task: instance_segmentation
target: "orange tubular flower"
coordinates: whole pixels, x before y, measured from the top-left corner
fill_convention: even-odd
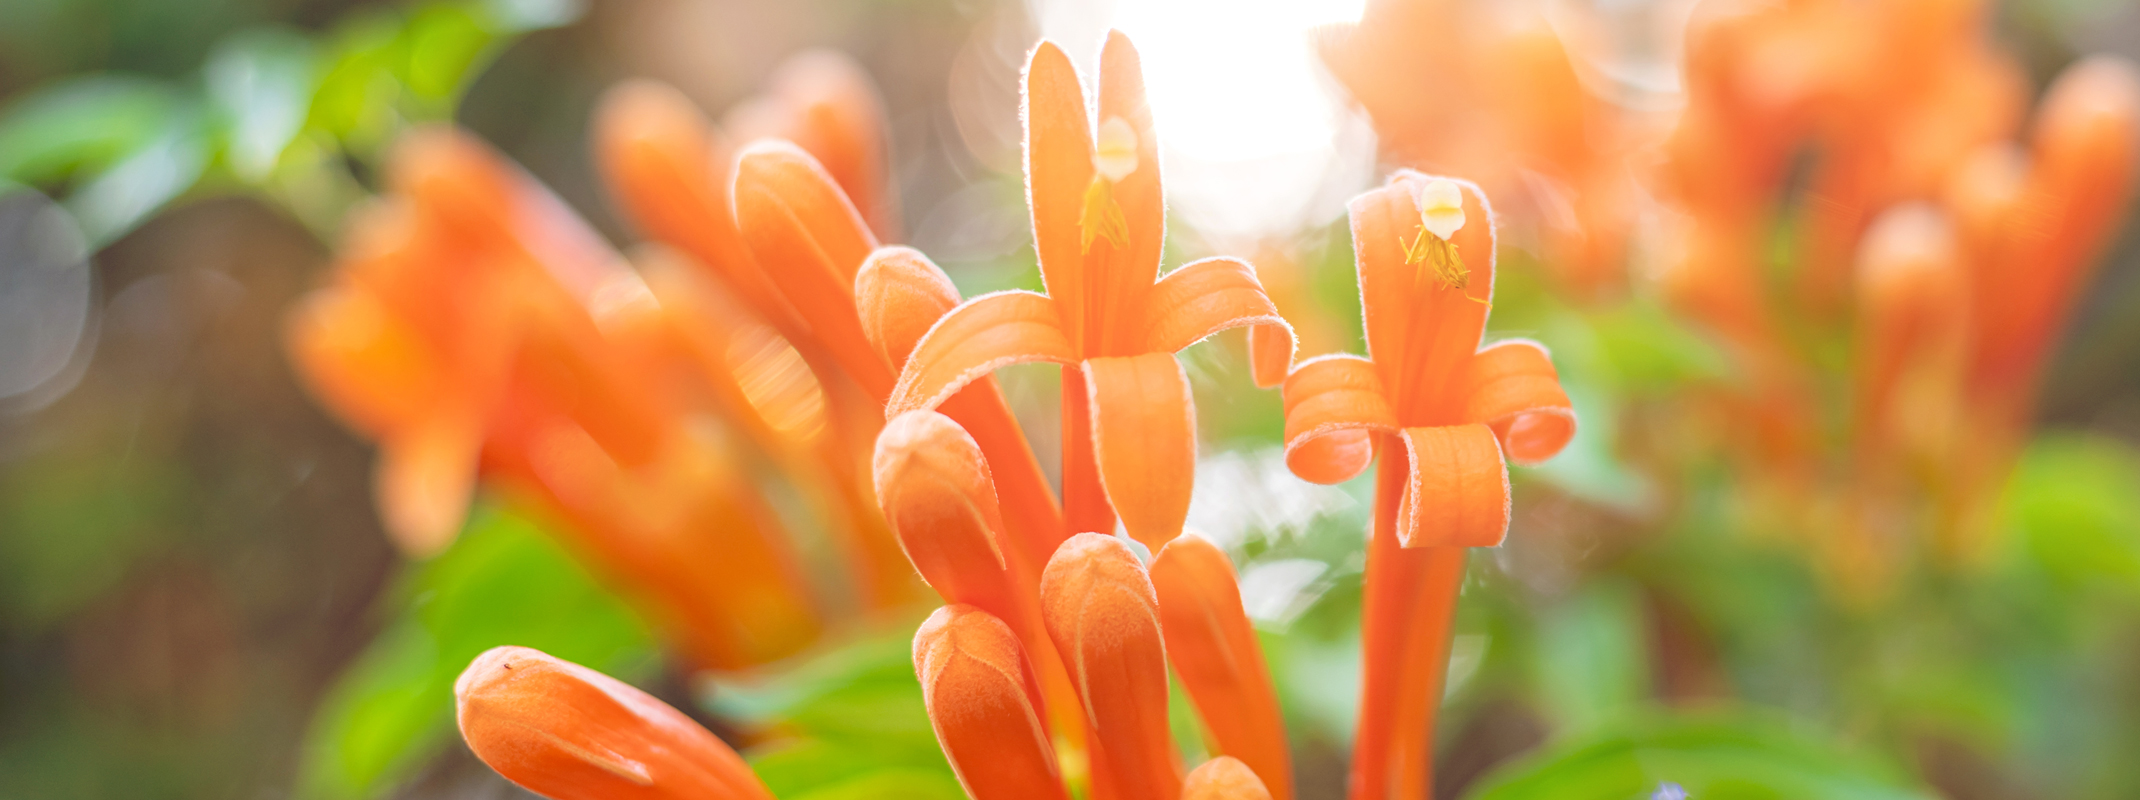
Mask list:
[[[1242,762],[1226,755],[1210,760],[1190,772],[1184,781],[1181,800],[1272,800],[1273,795],[1255,773]],[[1289,786],[1281,785],[1281,798],[1290,795]]]
[[[1098,796],[1133,800],[1174,800],[1181,794],[1182,775],[1167,723],[1168,685],[1157,598],[1145,569],[1120,539],[1095,533],[1082,533],[1068,539],[1047,565],[1040,587],[1043,620],[1067,667],[1085,708]]]
[[[1510,496],[1505,461],[1533,465],[1557,453],[1574,434],[1575,417],[1545,350],[1533,342],[1509,340],[1480,348],[1494,277],[1494,218],[1484,195],[1472,184],[1405,171],[1393,176],[1388,185],[1355,198],[1349,206],[1370,360],[1344,354],[1302,362],[1285,383],[1287,463],[1298,476],[1332,484],[1359,474],[1382,451],[1369,551],[1363,618],[1366,674],[1350,784],[1353,800],[1423,797],[1429,784],[1432,722],[1441,691],[1454,608],[1467,546],[1497,546],[1508,530]]]
[[[1012,631],[1002,621],[979,609],[964,604],[941,607],[916,632],[912,654],[928,714],[941,747],[970,798],[974,800],[1064,800],[1068,798],[1040,712],[1034,676]]]
[[[1291,357],[1293,337],[1246,263],[1225,257],[1198,261],[1157,278],[1165,222],[1157,151],[1137,53],[1126,37],[1112,32],[1101,55],[1097,135],[1072,63],[1056,45],[1045,41],[1032,53],[1025,77],[1025,159],[1034,235],[1047,295],[1013,291],[973,298],[949,313],[917,343],[886,406],[889,415],[939,406],[961,388],[1011,363],[1063,363],[1064,503],[1066,522],[1072,531],[1112,531],[1117,512],[1130,534],[1155,550],[1179,533],[1186,516],[1196,457],[1194,417],[1186,377],[1170,354],[1223,330],[1251,326],[1252,363],[1259,385],[1277,383]]]
[[[1201,537],[1184,535],[1165,546],[1151,564],[1150,572],[1157,596],[1167,652],[1182,683],[1194,701],[1206,729],[1227,761],[1254,770],[1250,778],[1264,777],[1257,785],[1276,787],[1275,791],[1260,796],[1289,800],[1293,784],[1289,753],[1277,700],[1255,633],[1244,611],[1232,563],[1222,550]],[[1229,769],[1212,763],[1197,770]],[[1247,797],[1233,794],[1214,794],[1210,797]],[[1184,790],[1188,798],[1195,783],[1192,773],[1191,787]]]
[[[765,93],[734,106],[725,119],[726,127],[740,139],[777,138],[791,141],[813,155],[854,203],[879,238],[899,239],[896,203],[887,162],[884,112],[875,87],[864,70],[844,53],[821,49],[801,52],[787,59],[772,75]]]
[[[737,754],[706,729],[658,699],[606,675],[525,647],[497,647],[476,658],[455,684],[459,728],[470,749],[499,774],[529,790],[556,800],[772,800],[772,795]]]

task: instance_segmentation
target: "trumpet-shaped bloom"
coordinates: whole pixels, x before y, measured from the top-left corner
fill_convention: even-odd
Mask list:
[[[1184,535],[1167,544],[1153,561],[1149,571],[1157,596],[1167,654],[1219,751],[1233,766],[1216,767],[1208,763],[1198,771],[1244,769],[1263,779],[1258,785],[1277,788],[1260,796],[1286,800],[1292,796],[1293,779],[1289,752],[1277,698],[1254,631],[1244,609],[1231,560],[1218,547],[1198,536]],[[1183,796],[1191,796],[1196,782],[1193,773]],[[1214,794],[1210,797],[1232,797],[1249,795]],[[1233,785],[1230,778],[1218,783]]]
[[[976,800],[1063,800],[1068,797],[1043,720],[1033,673],[1011,628],[986,612],[964,604],[941,607],[917,630],[913,645],[913,659],[931,722],[941,747],[970,798]]]
[[[1285,384],[1287,464],[1298,476],[1330,484],[1358,475],[1381,452],[1362,615],[1365,675],[1350,781],[1354,800],[1423,797],[1429,784],[1432,725],[1447,660],[1452,617],[1464,564],[1464,547],[1498,545],[1509,527],[1510,496],[1505,461],[1532,465],[1557,453],[1574,434],[1575,417],[1544,348],[1528,341],[1481,345],[1494,278],[1494,215],[1484,195],[1472,184],[1405,171],[1350,203],[1350,216],[1369,358],[1335,354],[1303,362]],[[1453,184],[1461,191],[1465,223],[1443,241],[1429,228],[1422,208]],[[1455,265],[1434,262],[1443,255],[1459,260]]]
[[[1230,756],[1219,756],[1190,771],[1183,784],[1181,800],[1272,800],[1273,795],[1263,780],[1244,763]],[[1281,785],[1282,791],[1291,788]]]
[[[1158,272],[1164,225],[1158,153],[1137,54],[1125,36],[1114,32],[1102,51],[1096,129],[1075,70],[1060,48],[1045,41],[1032,53],[1025,76],[1025,166],[1035,241],[1047,294],[1013,291],[973,298],[946,315],[916,345],[886,406],[888,414],[935,407],[961,388],[1005,365],[1045,361],[1064,364],[1065,513],[1071,531],[1111,531],[1117,513],[1130,534],[1155,549],[1178,534],[1186,515],[1196,452],[1189,386],[1172,353],[1225,329],[1250,326],[1253,367],[1259,384],[1277,383],[1292,355],[1292,334],[1245,262],[1221,258],[1198,261],[1160,277]]]
[[[771,794],[736,753],[707,730],[658,699],[601,673],[522,647],[498,647],[476,658],[454,685],[459,727],[471,750],[498,773],[524,788],[555,800],[685,800],[772,800]]]
[[[1173,800],[1181,792],[1181,771],[1167,723],[1168,684],[1157,597],[1145,568],[1120,540],[1100,534],[1082,533],[1068,539],[1046,566],[1040,588],[1043,619],[1085,708],[1096,783],[1123,800]]]

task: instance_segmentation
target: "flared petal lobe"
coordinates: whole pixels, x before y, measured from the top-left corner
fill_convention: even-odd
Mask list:
[[[1507,340],[1480,349],[1465,367],[1461,390],[1466,398],[1463,422],[1483,423],[1492,428],[1510,462],[1526,466],[1538,464],[1558,453],[1574,437],[1576,418],[1570,401],[1558,381],[1557,373],[1544,346],[1527,340]]]
[[[1218,751],[1247,765],[1265,786],[1278,787],[1272,794],[1279,800],[1290,798],[1293,781],[1283,722],[1274,689],[1255,633],[1244,610],[1232,563],[1221,549],[1198,536],[1184,535],[1167,544],[1153,561],[1150,572],[1159,603],[1163,634],[1170,662],[1191,697]]]
[[[1290,469],[1303,480],[1332,485],[1348,480],[1365,470],[1374,457],[1374,433],[1394,433],[1399,426],[1386,398],[1380,375],[1373,362],[1356,356],[1342,354],[1320,357],[1303,362],[1287,378],[1284,385],[1286,461]]]
[[[851,203],[815,160],[794,145],[773,139],[747,145],[738,158],[733,193],[735,219],[751,252],[781,292],[849,375],[873,397],[886,396],[894,382],[894,372],[865,336],[855,304],[854,285],[856,274],[878,244]]]
[[[1115,795],[1124,800],[1171,800],[1180,794],[1181,774],[1167,723],[1168,680],[1155,592],[1146,571],[1124,543],[1110,536],[1083,532],[1065,542],[1048,564],[1041,582],[1042,618],[1086,708],[1096,773],[1104,774]]]
[[[1092,441],[1100,482],[1126,530],[1134,538],[1155,551],[1180,533],[1188,512],[1196,464],[1195,412],[1187,377],[1172,353],[1153,352],[1135,356],[1091,358],[1083,364],[1092,416]]]
[[[1151,351],[1176,352],[1226,329],[1251,326],[1251,368],[1258,387],[1278,386],[1289,367],[1296,347],[1294,334],[1258,281],[1253,267],[1241,260],[1221,257],[1197,261],[1170,272],[1155,284],[1148,299],[1144,346]]]
[[[1506,535],[1511,513],[1509,481],[1498,440],[1485,424],[1470,424],[1444,427],[1406,428],[1402,434],[1410,464],[1410,477],[1398,515],[1398,539],[1406,547],[1497,547]]]
[[[555,800],[608,800],[637,798],[647,800],[774,800],[737,754],[704,728],[670,706],[616,679],[528,648],[500,646],[479,656],[460,677],[455,686],[459,727],[471,750],[489,766],[516,784]]]
[[[1273,800],[1274,794],[1267,789],[1268,783],[1259,779],[1258,775],[1242,762],[1229,756],[1220,756],[1206,762],[1190,772],[1184,781],[1181,800]]]
[[[886,407],[887,415],[937,407],[957,391],[1001,367],[1024,363],[1043,362],[1076,365],[1075,350],[1057,321],[1057,302],[1046,295],[1014,290],[974,297],[944,316],[916,345]]]
[[[940,608],[920,627],[914,639],[913,658],[929,716],[940,746],[972,800],[1067,800],[1052,746],[1043,726],[1034,675],[1014,633],[1002,621],[973,606],[953,605]]]

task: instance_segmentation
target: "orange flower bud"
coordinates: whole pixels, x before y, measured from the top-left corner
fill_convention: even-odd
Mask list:
[[[873,464],[877,500],[907,556],[926,582],[949,602],[971,604],[1006,620],[1021,621],[1029,613],[1014,585],[1004,547],[1003,521],[986,460],[972,438],[950,418],[931,411],[912,411],[891,419],[878,437]]]
[[[915,345],[934,324],[961,301],[957,288],[943,272],[921,252],[908,247],[890,246],[874,251],[863,264],[855,279],[855,297],[864,332],[871,343],[894,369],[903,368]]]
[[[1181,774],[1167,722],[1168,684],[1156,593],[1144,567],[1121,541],[1101,534],[1083,532],[1064,542],[1043,572],[1040,590],[1043,619],[1086,709],[1096,773],[1122,800],[1174,800],[1181,792]]]
[[[728,113],[726,126],[742,139],[769,137],[791,140],[818,160],[854,203],[880,237],[898,239],[895,197],[890,184],[883,108],[877,92],[865,70],[842,52],[823,49],[800,52],[786,60],[774,73],[763,96],[739,104]]]
[[[1274,795],[1279,800],[1290,798],[1292,783],[1290,759],[1277,700],[1257,639],[1244,610],[1231,561],[1219,548],[1199,536],[1183,535],[1166,545],[1152,563],[1150,574],[1156,591],[1167,653],[1221,754],[1237,758],[1277,788]],[[1216,794],[1208,797],[1247,797],[1234,794]],[[1211,762],[1197,771],[1216,769]]]
[[[1184,781],[1181,800],[1272,800],[1273,795],[1253,771],[1240,761],[1228,756],[1219,756],[1192,770]],[[1290,794],[1289,785],[1279,784],[1284,797]]]
[[[459,726],[465,740],[479,758],[513,783],[556,800],[683,800],[772,800],[772,796],[736,753],[707,730],[658,699],[613,678],[528,648],[498,646],[475,659],[455,685]]]
[[[972,800],[1067,800],[1051,744],[1043,725],[1034,675],[1015,636],[1003,622],[980,609],[964,605],[948,605],[937,610],[917,631],[913,647],[914,663],[932,725],[942,749]]]
[[[889,397],[895,374],[865,336],[855,303],[855,275],[878,244],[846,196],[811,155],[785,141],[761,140],[745,147],[738,159],[733,187],[734,216],[754,257],[767,268],[768,275],[841,366],[873,399]]]

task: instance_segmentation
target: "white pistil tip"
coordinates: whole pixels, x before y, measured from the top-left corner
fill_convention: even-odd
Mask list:
[[[1425,229],[1438,238],[1447,240],[1463,227],[1466,221],[1461,188],[1455,182],[1445,179],[1435,179],[1425,185],[1421,191],[1419,201],[1421,223]]]
[[[1110,183],[1119,182],[1135,171],[1139,165],[1137,132],[1127,121],[1119,117],[1109,117],[1099,127],[1093,161],[1094,169]]]

